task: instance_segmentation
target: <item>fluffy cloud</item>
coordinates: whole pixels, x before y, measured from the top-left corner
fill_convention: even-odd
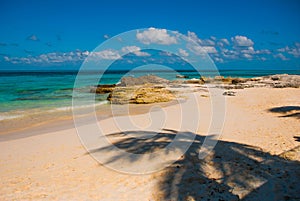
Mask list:
[[[221,51],[223,57],[226,59],[233,59],[231,60],[235,59],[238,59],[239,55],[239,53],[235,50],[222,49],[222,53]]]
[[[218,43],[217,42],[218,46],[222,47],[227,46],[231,45],[230,44],[228,40],[229,39],[223,38],[221,39],[220,39]]]
[[[194,41],[195,42],[199,44],[201,44],[202,40],[200,40],[196,34],[196,33],[189,31],[188,30],[187,36],[188,40]]]
[[[278,49],[277,51],[282,53],[286,53],[291,55],[297,58],[300,57],[300,43],[295,42],[297,43],[293,44],[295,45],[291,47],[287,46],[283,48]]]
[[[245,48],[240,50],[240,52],[244,54],[248,54],[253,55],[251,54],[256,54],[256,52],[253,47],[247,47]]]
[[[245,36],[241,36],[237,35],[237,36],[231,38],[232,42],[233,42],[234,46],[239,47],[246,47],[253,46],[254,44],[254,42],[250,39],[249,39]]]
[[[192,43],[187,43],[187,48],[192,52],[198,55],[205,54],[209,54],[213,60],[217,62],[221,62],[233,60],[252,60],[256,59],[259,60],[264,61],[271,58],[272,51],[268,49],[257,49],[259,50],[254,49],[254,43],[251,39],[244,36],[238,35],[231,38],[232,44],[228,39],[224,38],[218,39],[215,37],[211,37],[208,39],[200,39],[196,33],[188,31],[187,35],[188,41],[192,41],[200,46],[198,46]],[[290,54],[297,55],[296,47],[292,51],[291,47],[288,51]]]
[[[145,44],[150,44],[152,43],[165,45],[176,44],[177,42],[177,41],[176,37],[172,36],[171,36],[168,34],[166,29],[164,29],[150,28],[142,32],[137,32],[136,37],[139,41]]]
[[[252,60],[253,56],[252,54],[244,53],[240,55],[245,58],[250,60],[251,58]]]
[[[206,39],[201,41],[201,45],[206,46],[215,46],[215,42],[214,41],[209,39]]]
[[[189,47],[189,50],[196,54],[197,55],[210,54],[214,54],[218,53],[215,47],[211,46],[193,46]]]
[[[188,57],[189,55],[187,51],[183,49],[179,48],[179,50],[178,51],[180,56],[184,57]]]
[[[106,49],[108,50],[105,50],[97,52],[93,52],[88,55],[93,59],[97,59],[112,60],[120,59],[121,57],[119,53],[118,52],[118,51],[110,49]]]
[[[216,54],[217,52],[216,48],[212,46],[203,46],[202,48],[206,53],[211,54]]]
[[[205,46],[215,46],[215,42],[214,42],[216,39],[216,37],[209,37],[212,39],[201,39],[193,32],[188,31],[187,36],[188,40],[194,41],[195,42],[200,45]]]
[[[20,57],[8,57],[4,58],[6,62],[9,62],[15,64],[55,64],[59,63],[72,62],[82,60],[84,59],[73,55],[75,54],[74,52],[62,53],[57,52],[53,52],[53,53],[42,54],[38,56]]]
[[[140,47],[134,46],[126,46],[124,47],[120,50],[124,53],[128,53],[130,52],[136,55],[137,56],[151,56],[150,54],[146,52],[142,52]]]

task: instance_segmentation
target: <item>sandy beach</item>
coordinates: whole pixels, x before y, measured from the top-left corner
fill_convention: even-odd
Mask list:
[[[241,90],[235,88],[236,96],[226,96],[226,116],[222,133],[217,145],[209,155],[202,160],[198,159],[199,148],[203,142],[209,125],[208,118],[202,120],[198,128],[194,142],[187,151],[180,159],[162,170],[149,174],[134,175],[122,173],[108,168],[106,164],[100,164],[89,154],[81,143],[72,121],[65,121],[65,125],[57,128],[58,122],[52,122],[46,125],[29,129],[1,135],[0,147],[1,175],[0,200],[210,200],[298,200],[300,174],[299,170],[300,160],[299,152],[300,148],[300,127],[299,120],[300,90],[295,88],[249,88]],[[151,140],[140,139],[136,140],[120,133],[112,137],[112,143],[129,151],[135,151],[141,149],[142,152],[150,152],[162,145],[171,142],[174,136],[181,133],[175,125],[168,124],[164,131]],[[196,93],[200,98],[198,104],[203,116],[209,117],[211,112],[209,108],[210,100],[208,93],[199,89]],[[110,117],[99,121],[99,125],[105,130],[105,134],[115,133],[112,123],[114,119]],[[118,159],[134,167],[140,159],[127,161],[126,156]],[[176,108],[176,104],[163,107],[170,113]],[[103,149],[101,154],[109,153],[109,149]],[[30,135],[32,129],[35,135]],[[168,159],[168,152],[164,157]],[[192,108],[197,106],[188,105]]]

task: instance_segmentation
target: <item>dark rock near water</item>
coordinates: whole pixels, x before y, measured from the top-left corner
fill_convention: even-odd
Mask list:
[[[232,78],[231,83],[234,84],[244,83],[247,82],[247,79],[239,78]]]
[[[112,92],[116,86],[115,84],[110,84],[112,85],[106,84],[108,85],[97,85],[97,87],[91,89],[90,91],[91,93],[104,94]]]
[[[235,93],[237,92],[231,91],[227,91],[223,93],[223,95],[228,96],[235,96]]]
[[[280,80],[280,77],[278,75],[274,75],[270,77],[272,78],[271,79],[274,81]]]

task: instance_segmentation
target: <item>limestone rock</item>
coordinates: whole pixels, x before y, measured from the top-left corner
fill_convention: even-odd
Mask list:
[[[138,78],[132,77],[123,77],[121,80],[121,84],[120,82],[119,86],[132,86],[141,85],[149,83],[154,84],[166,84],[170,82],[168,80],[157,76],[151,75],[145,75],[147,76],[136,77]]]
[[[113,104],[127,104],[129,103],[134,104],[145,104],[163,102],[167,102],[173,100],[175,97],[174,93],[167,89],[166,89],[161,86],[141,85],[143,86],[127,87],[116,87],[114,91],[110,93],[107,99],[109,101]]]

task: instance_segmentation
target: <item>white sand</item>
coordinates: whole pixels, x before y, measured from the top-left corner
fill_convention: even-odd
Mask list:
[[[279,117],[295,113],[300,111],[292,111],[285,113],[271,112],[267,110],[275,107],[290,106],[300,106],[300,89],[289,89],[252,88],[237,91],[236,97],[226,97],[226,119],[221,139],[220,150],[225,149],[223,152],[218,150],[206,158],[205,163],[201,164],[194,152],[190,151],[186,157],[169,168],[151,174],[139,175],[123,174],[101,165],[89,155],[82,145],[74,128],[45,133],[41,130],[43,134],[13,139],[9,137],[1,137],[0,146],[0,172],[1,176],[0,193],[0,200],[179,200],[183,199],[190,200],[199,200],[201,195],[215,197],[230,198],[235,199],[237,194],[240,198],[260,198],[265,195],[253,194],[253,190],[264,191],[266,195],[276,195],[278,199],[296,196],[292,193],[300,188],[295,186],[291,191],[285,183],[288,179],[292,185],[293,180],[299,181],[300,177],[299,172],[292,171],[295,165],[300,161],[299,152],[295,151],[287,156],[294,161],[290,168],[288,164],[276,155],[300,146],[300,142],[295,140],[294,136],[300,136],[299,116]],[[203,117],[210,117],[210,98],[203,96],[208,93],[202,91],[198,93],[200,98],[199,107]],[[116,131],[113,127],[112,119],[107,119],[99,122],[106,135]],[[209,118],[201,118],[201,122],[197,132],[200,136],[207,134]],[[170,123],[166,123],[166,128],[177,130],[176,115],[170,115]],[[274,180],[275,186],[266,189],[265,185],[270,183]],[[169,106],[167,110],[171,113],[175,111],[176,106]],[[118,135],[113,142],[117,143],[124,138]],[[134,161],[128,162],[125,158],[121,158],[124,162],[134,166]],[[232,149],[235,154],[241,153],[245,148],[247,154],[233,155]],[[274,177],[277,173],[282,175],[283,179]],[[188,108],[192,110],[197,106],[190,104]],[[234,172],[233,163],[239,171]],[[286,192],[292,192],[288,195],[284,194],[283,187]],[[277,186],[282,182],[285,187]],[[250,144],[255,147],[245,147]],[[247,163],[254,168],[248,168]],[[288,172],[281,172],[284,168]],[[169,159],[167,154],[164,159]],[[239,183],[244,182],[244,187]],[[211,190],[216,186],[217,190]],[[209,189],[203,191],[204,187]],[[218,189],[219,194],[215,195]],[[267,169],[272,166],[272,170]]]

